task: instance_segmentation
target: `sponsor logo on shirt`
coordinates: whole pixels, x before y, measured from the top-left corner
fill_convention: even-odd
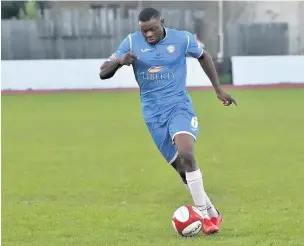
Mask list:
[[[149,74],[150,73],[157,73],[163,70],[165,68],[162,66],[154,66],[148,69]]]
[[[140,80],[144,80],[158,83],[167,80],[171,80],[175,78],[175,73],[170,71],[166,72],[161,72],[165,69],[164,68],[163,66],[152,66],[146,71],[148,72],[137,72],[138,79]]]

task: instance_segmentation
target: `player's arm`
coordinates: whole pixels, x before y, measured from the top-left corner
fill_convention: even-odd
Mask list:
[[[117,70],[122,66],[119,61],[118,59],[116,60],[110,61],[106,61],[102,64],[100,68],[100,72],[99,75],[101,80],[109,79],[109,78],[113,77]]]
[[[191,33],[186,32],[187,38],[187,44],[186,53],[190,55],[195,58],[197,58],[202,68],[210,80],[214,88],[218,98],[220,100],[224,103],[225,106],[229,106],[233,103],[237,105],[236,101],[232,98],[229,94],[225,93],[221,87],[215,66],[211,56],[207,51],[203,49],[203,45],[197,40],[195,38]]]
[[[108,60],[103,63],[100,68],[100,74],[99,72],[100,79],[104,80],[113,77],[116,72],[120,68],[124,65],[130,66],[136,58],[136,57],[131,51],[131,44],[130,37],[126,37],[120,45],[116,52],[109,57]]]

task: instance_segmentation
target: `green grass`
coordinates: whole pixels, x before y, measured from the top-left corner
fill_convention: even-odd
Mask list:
[[[141,117],[138,93],[116,93],[100,94],[96,93],[41,95],[2,96],[2,245],[54,246],[67,245],[137,246],[221,245],[225,246],[278,245],[304,245],[304,197],[303,193],[304,177],[304,110],[304,90],[269,90],[265,91],[232,91],[240,106],[225,108],[215,97],[213,92],[191,92],[200,121],[201,132],[196,145],[197,159],[205,177],[205,187],[210,197],[224,215],[224,223],[220,233],[212,237],[199,236],[191,239],[182,238],[174,233],[171,223],[171,217],[174,210],[184,204],[191,203],[191,199],[173,169],[167,165],[156,149]]]

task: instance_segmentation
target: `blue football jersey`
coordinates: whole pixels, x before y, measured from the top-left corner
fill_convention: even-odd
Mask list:
[[[189,55],[195,58],[199,58],[203,53],[203,47],[190,32],[166,28],[166,35],[164,39],[154,45],[147,43],[143,34],[139,31],[135,32],[127,36],[113,55],[108,60],[113,60],[124,55],[129,52],[132,52],[139,58],[132,64],[135,77],[140,89],[140,95],[142,106],[142,111],[143,115],[146,120],[162,114],[165,111],[173,107],[175,103],[182,102],[186,100],[191,100],[186,90],[186,79],[187,75],[186,56]]]

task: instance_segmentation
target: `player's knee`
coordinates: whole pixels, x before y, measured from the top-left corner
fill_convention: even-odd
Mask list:
[[[187,172],[191,172],[196,170],[197,168],[194,156],[195,155],[191,152],[186,151],[184,152],[179,152],[180,165],[181,165],[180,169],[183,170],[185,170]]]

